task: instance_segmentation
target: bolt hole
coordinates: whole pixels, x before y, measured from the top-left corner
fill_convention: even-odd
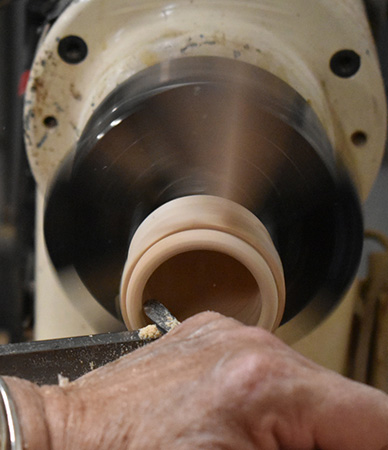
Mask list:
[[[333,73],[339,77],[344,78],[348,78],[356,74],[360,68],[361,62],[361,58],[357,53],[352,50],[342,50],[335,53],[332,57],[330,61],[330,67]]]
[[[44,118],[43,123],[45,127],[50,129],[55,128],[58,124],[58,123],[57,119],[53,116],[48,116]]]
[[[62,60],[69,64],[77,64],[81,62],[86,58],[88,51],[87,45],[83,39],[77,36],[70,35],[61,39],[58,46],[58,53]]]
[[[351,136],[352,143],[356,146],[360,147],[364,146],[367,142],[367,135],[365,132],[361,131],[355,131]]]

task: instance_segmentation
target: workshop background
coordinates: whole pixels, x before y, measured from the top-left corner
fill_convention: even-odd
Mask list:
[[[29,71],[40,37],[70,2],[47,0],[0,0],[0,344],[32,340],[34,323],[35,220],[36,202],[35,182],[28,165],[23,138],[23,98]],[[364,219],[367,232],[362,259],[358,275],[362,281],[358,287],[352,331],[348,344],[348,360],[345,373],[354,378],[374,385],[388,391],[388,185],[388,152],[386,152],[381,169],[372,191],[364,207]],[[365,4],[379,53],[386,89],[388,86],[388,1],[368,0]]]

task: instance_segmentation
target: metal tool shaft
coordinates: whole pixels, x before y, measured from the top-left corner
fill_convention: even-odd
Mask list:
[[[17,376],[41,384],[57,384],[59,376],[66,377],[71,381],[89,372],[139,348],[152,341],[151,337],[147,339],[138,332],[142,330],[129,331],[92,335],[22,343],[9,344],[0,346],[0,375]],[[166,307],[159,302],[152,300],[143,305],[145,312],[150,319],[154,321],[163,334],[169,331],[179,323]]]
[[[11,344],[0,346],[0,375],[17,376],[40,384],[57,384],[59,375],[66,377],[71,381],[87,373],[145,345],[149,340],[140,339],[137,331],[122,332],[94,335],[32,342]]]

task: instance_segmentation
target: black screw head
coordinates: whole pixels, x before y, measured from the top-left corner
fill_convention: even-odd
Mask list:
[[[53,116],[46,116],[43,121],[43,123],[46,128],[51,128],[49,129],[55,128],[58,124],[57,119]]]
[[[88,53],[88,48],[84,40],[77,36],[71,35],[63,38],[59,41],[58,48],[58,53],[62,60],[69,64],[77,64],[83,61],[86,57]]]
[[[359,131],[355,131],[351,136],[351,140],[354,145],[358,147],[362,147],[365,146],[368,140],[368,138],[367,134],[363,131],[357,130]]]
[[[357,53],[352,50],[340,50],[333,55],[330,61],[330,67],[332,72],[339,77],[344,78],[348,78],[356,74],[360,68],[361,62],[361,58]]]

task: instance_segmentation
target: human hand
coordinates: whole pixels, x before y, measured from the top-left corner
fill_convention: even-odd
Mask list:
[[[271,334],[261,329],[246,326],[215,313],[203,313],[191,318],[159,340],[86,375],[65,387],[51,386],[38,387],[23,380],[6,378],[20,414],[23,435],[29,450],[60,449],[209,449],[314,450],[382,450],[388,449],[388,396],[374,389],[346,379],[311,362],[291,349]]]

